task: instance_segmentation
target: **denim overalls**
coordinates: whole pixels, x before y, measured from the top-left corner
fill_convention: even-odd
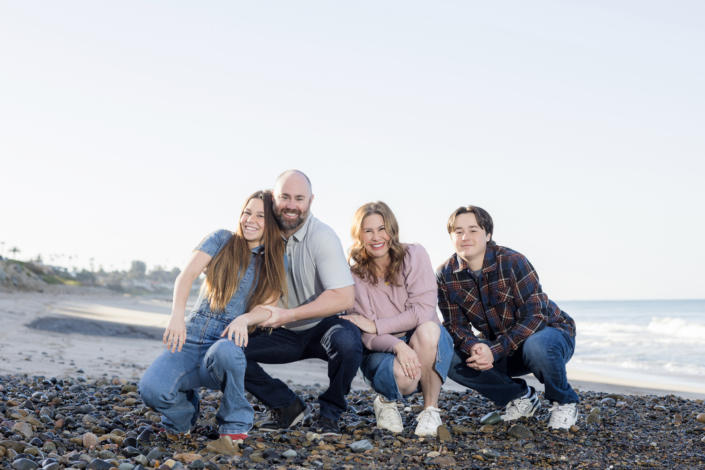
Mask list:
[[[237,317],[245,313],[249,293],[254,283],[256,255],[262,251],[264,246],[253,248],[250,261],[236,291],[224,311],[213,312],[202,291],[194,308],[186,320],[186,340],[181,351],[172,352],[167,347],[145,373],[139,384],[139,393],[146,404],[163,415],[161,423],[171,433],[186,433],[197,423],[199,407],[199,396],[196,389],[203,387],[224,392],[216,418],[222,434],[233,434],[246,433],[251,429],[254,415],[253,409],[245,398],[244,381],[246,361],[243,349],[230,340],[220,336],[226,327]],[[195,249],[215,257],[233,235],[228,230],[218,230],[205,238]]]

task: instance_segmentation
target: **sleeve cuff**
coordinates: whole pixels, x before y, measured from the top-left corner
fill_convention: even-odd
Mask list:
[[[500,340],[496,340],[490,343],[490,349],[493,355],[495,362],[505,357],[506,356],[506,352],[503,345],[498,341]]]

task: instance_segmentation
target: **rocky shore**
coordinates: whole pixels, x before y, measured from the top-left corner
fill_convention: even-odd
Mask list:
[[[547,431],[548,405],[546,401],[538,417],[509,424],[500,421],[492,404],[475,393],[442,392],[440,403],[444,425],[440,427],[436,438],[419,438],[413,435],[414,419],[421,407],[420,395],[399,404],[406,428],[397,435],[376,428],[372,406],[375,395],[373,391],[353,391],[349,396],[349,410],[343,416],[344,430],[340,438],[320,437],[308,421],[297,428],[279,432],[258,433],[256,426],[244,442],[232,442],[229,437],[218,438],[215,416],[221,393],[202,389],[200,421],[191,436],[174,436],[160,431],[160,417],[142,403],[137,393],[137,384],[114,378],[88,379],[82,376],[61,380],[39,376],[7,375],[0,378],[0,466],[17,470],[103,469],[140,470],[148,468],[168,469],[297,468],[346,469],[383,468],[559,468],[563,469],[650,468],[686,469],[705,468],[705,407],[702,400],[688,400],[674,396],[623,396],[580,391],[580,417],[577,426],[565,431]],[[296,391],[316,408],[315,399],[320,389],[299,387]],[[266,409],[253,398],[257,424],[266,417]]]

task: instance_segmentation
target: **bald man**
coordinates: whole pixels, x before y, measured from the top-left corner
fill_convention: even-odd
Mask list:
[[[273,192],[273,210],[286,243],[288,299],[288,304],[270,308],[272,316],[260,326],[274,328],[271,333],[259,329],[251,334],[245,351],[248,362],[245,378],[245,388],[271,410],[270,419],[258,428],[264,431],[275,431],[292,427],[302,421],[310,412],[310,408],[280,380],[270,377],[258,364],[284,364],[310,358],[318,358],[328,362],[329,388],[319,396],[320,414],[316,429],[320,435],[340,435],[338,420],[347,409],[346,398],[361,361],[362,348],[360,331],[355,325],[339,318],[338,314],[352,307],[354,302],[354,284],[340,240],[332,229],[315,218],[309,211],[314,198],[309,177],[297,170],[288,170],[277,179]]]

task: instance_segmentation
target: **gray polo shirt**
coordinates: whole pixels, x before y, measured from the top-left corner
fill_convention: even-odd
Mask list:
[[[333,229],[321,222],[309,213],[306,222],[287,240],[286,253],[288,261],[287,281],[288,289],[288,308],[292,309],[313,301],[326,290],[341,288],[355,285],[339,238]],[[321,319],[310,319],[288,323],[285,328],[295,331],[304,330],[313,327]]]

